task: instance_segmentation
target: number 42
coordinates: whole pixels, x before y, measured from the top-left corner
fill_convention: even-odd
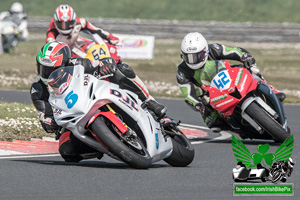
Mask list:
[[[219,88],[217,89],[224,88],[225,85],[230,82],[230,81],[224,71],[222,73],[221,71],[218,75],[219,79],[216,81],[215,79],[213,80],[214,84]]]

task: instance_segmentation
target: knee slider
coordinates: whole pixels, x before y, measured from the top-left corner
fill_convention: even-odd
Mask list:
[[[83,159],[82,158],[81,156],[77,154],[76,150],[71,140],[64,142],[59,148],[59,152],[63,158],[66,162],[78,162]]]
[[[59,140],[59,152],[63,158],[66,162],[78,162],[83,159],[81,158],[83,157],[79,156],[76,148],[76,143],[75,145],[74,138],[72,141],[72,135],[70,131],[66,130],[63,132]]]

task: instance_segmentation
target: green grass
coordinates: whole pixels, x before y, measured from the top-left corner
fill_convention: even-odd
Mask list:
[[[37,115],[35,109],[33,105],[27,105],[15,103],[6,103],[0,101],[0,141],[11,141],[14,139],[24,140],[28,140],[31,138],[41,138],[45,136],[54,137],[54,134],[50,134],[45,132],[41,127],[39,120],[37,119]]]
[[[67,3],[74,8],[78,16],[85,17],[107,18],[148,19],[186,20],[201,21],[215,21],[238,22],[287,22],[300,23],[300,18],[299,12],[300,6],[300,1],[296,0],[289,0],[285,1],[279,0],[226,0],[228,1],[220,0],[151,0],[153,1],[145,0],[109,0],[89,0],[85,1],[77,0],[70,0],[66,1],[56,0],[20,0],[29,16],[53,16],[54,11],[59,4],[65,4]],[[10,9],[11,4],[16,0],[6,0],[1,2],[1,11]]]

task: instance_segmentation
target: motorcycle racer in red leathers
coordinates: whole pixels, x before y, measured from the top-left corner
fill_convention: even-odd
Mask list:
[[[58,41],[63,42],[68,44],[71,50],[75,45],[78,49],[80,47],[80,43],[88,43],[84,46],[87,47],[89,43],[94,42],[88,39],[79,36],[81,31],[87,32],[91,34],[97,34],[103,39],[107,40],[110,44],[115,45],[119,42],[119,38],[104,30],[93,25],[88,21],[81,17],[77,17],[75,12],[71,6],[67,5],[61,5],[56,8],[54,13],[54,17],[51,19],[50,24],[47,31],[46,38],[46,43],[54,41]],[[72,57],[76,56],[73,53]],[[118,64],[119,60],[117,59],[116,60]]]

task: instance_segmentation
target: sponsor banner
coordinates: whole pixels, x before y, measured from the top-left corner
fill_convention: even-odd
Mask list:
[[[135,35],[115,34],[113,35],[117,36],[120,40],[120,42],[119,42],[117,47],[118,51],[118,55],[123,59],[152,59],[153,57],[154,43],[154,36]]]

